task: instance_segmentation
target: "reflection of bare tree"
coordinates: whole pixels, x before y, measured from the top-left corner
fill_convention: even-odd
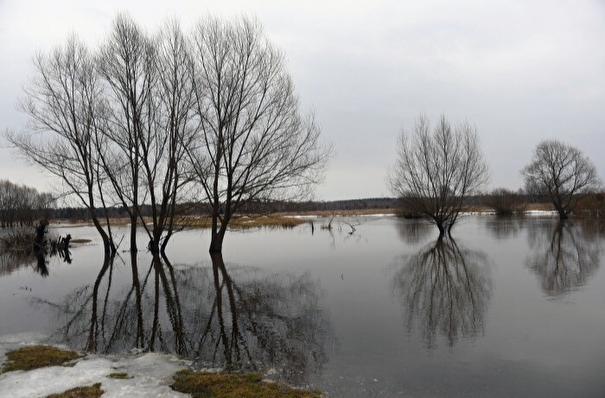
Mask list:
[[[240,273],[244,269],[236,268],[233,276],[229,273],[220,254],[212,254],[212,276],[214,291],[209,297],[210,311],[198,340],[195,351],[199,364],[217,366],[233,370],[275,368],[278,373],[278,377],[294,384],[304,384],[312,374],[316,374],[327,360],[326,346],[333,338],[327,315],[321,308],[317,282],[311,280],[309,274],[299,276],[276,274],[259,278]]]
[[[527,232],[533,252],[526,260],[527,267],[540,277],[543,291],[550,296],[557,296],[584,285],[600,265],[600,245],[599,234],[594,234],[594,230],[586,223],[574,223],[567,221],[557,223],[554,227],[543,223],[535,225]],[[551,233],[544,229],[549,226]]]
[[[433,229],[433,225],[425,220],[400,220],[396,225],[400,237],[407,243],[412,244],[416,244],[422,242],[426,238],[427,238]]]
[[[71,263],[71,252],[67,249],[58,249],[47,253],[46,251],[38,249],[31,252],[11,251],[0,253],[0,277],[11,274],[22,268],[30,267],[42,277],[47,277],[49,274],[48,263],[48,257],[59,256],[64,262]]]
[[[115,267],[113,257],[106,258],[93,284],[72,292],[60,306],[49,303],[60,312],[64,321],[57,335],[58,340],[79,348],[102,353],[120,353],[134,348],[170,352],[194,359],[201,365],[235,370],[252,369],[256,370],[277,369],[278,377],[294,384],[305,384],[308,377],[319,371],[327,359],[326,345],[333,339],[327,315],[320,306],[321,295],[316,281],[311,280],[308,273],[298,277],[281,274],[260,277],[244,267],[231,267],[229,273],[220,255],[212,255],[212,267],[173,267],[166,257],[154,256],[149,268],[140,269],[134,254],[127,270],[132,280],[124,284],[123,267]]]
[[[400,267],[395,274],[393,281],[394,290],[399,293],[408,318],[408,331],[412,330],[415,320],[420,323],[427,348],[435,348],[437,331],[446,338],[448,346],[453,346],[459,337],[473,338],[484,331],[484,317],[491,295],[491,281],[487,273],[487,258],[485,254],[460,247],[451,238],[442,238],[427,245],[414,255],[402,258]]]
[[[84,347],[88,351],[106,353],[114,353],[132,349],[161,350],[186,356],[186,344],[184,343],[183,324],[177,293],[173,267],[166,259],[155,255],[143,274],[140,275],[136,254],[132,254],[130,264],[131,283],[126,285],[116,276],[117,268],[113,257],[106,255],[103,264],[92,286],[88,285],[74,291],[67,296],[62,304],[57,305],[48,303],[60,312],[65,321],[57,333],[58,339],[78,348]]]
[[[43,276],[48,275],[48,272],[45,261],[42,265],[45,267],[40,270],[39,263],[39,259],[35,257],[28,255],[25,256],[18,253],[6,252],[8,253],[0,253],[0,277],[11,274],[22,268],[32,267],[33,270]],[[46,270],[46,273],[43,272]]]
[[[501,239],[512,238],[517,236],[520,230],[520,224],[521,220],[516,217],[491,217],[487,219],[485,224],[488,231],[497,239]]]

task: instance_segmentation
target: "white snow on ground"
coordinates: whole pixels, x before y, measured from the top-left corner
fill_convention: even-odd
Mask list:
[[[539,210],[526,210],[524,214],[528,216],[556,216],[557,214],[557,212],[555,211]]]
[[[189,396],[173,391],[169,386],[172,382],[172,376],[179,370],[187,368],[188,363],[173,356],[155,353],[148,354],[108,357],[102,357],[90,355],[78,360],[74,367],[63,367],[59,366],[43,368],[25,372],[21,371],[9,372],[0,375],[0,397],[21,398],[45,397],[51,394],[58,393],[80,386],[89,386],[101,381],[104,392],[103,398],[140,397],[160,398],[181,397]],[[18,334],[20,335],[0,336],[0,362],[4,362],[6,358],[6,352],[28,345],[39,344],[43,336],[31,334]],[[132,379],[110,379],[106,377],[113,373],[127,373]]]

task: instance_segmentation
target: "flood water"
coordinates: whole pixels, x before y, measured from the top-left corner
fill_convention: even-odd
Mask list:
[[[34,331],[49,336],[47,341],[64,343],[76,349],[108,353],[130,352],[134,348],[169,352],[193,359],[197,368],[221,367],[265,372],[271,377],[296,385],[322,389],[331,397],[512,397],[605,397],[605,272],[602,267],[605,232],[604,223],[572,221],[562,224],[548,217],[499,220],[492,216],[465,216],[452,232],[453,239],[438,240],[436,228],[424,223],[385,216],[334,219],[332,230],[319,228],[329,220],[315,218],[313,234],[309,223],[292,229],[260,229],[228,232],[222,258],[207,255],[209,234],[201,229],[179,232],[169,246],[166,258],[155,258],[144,252],[103,260],[101,245],[92,227],[64,227],[51,232],[93,239],[93,243],[71,249],[71,262],[52,256],[45,265],[0,257],[0,335]]]

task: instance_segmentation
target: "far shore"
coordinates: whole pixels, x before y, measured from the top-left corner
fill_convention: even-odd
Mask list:
[[[293,212],[280,212],[265,214],[239,214],[234,216],[230,223],[230,228],[276,227],[293,227],[307,223],[309,218],[356,217],[382,215],[396,216],[401,212],[398,208],[366,208],[360,209],[325,210]],[[192,228],[210,228],[212,221],[210,216],[194,216],[180,217],[178,221],[179,227]],[[55,227],[61,228],[65,226],[93,226],[92,221],[79,219],[57,219],[50,222]],[[484,206],[469,206],[463,210],[463,213],[488,214],[494,212],[491,208]],[[553,206],[545,203],[527,204],[526,211],[554,211]],[[130,225],[130,218],[110,218],[111,226],[125,226]],[[145,217],[146,222],[151,223],[150,217]]]

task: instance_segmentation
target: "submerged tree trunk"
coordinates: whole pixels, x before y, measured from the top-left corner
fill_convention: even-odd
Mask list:
[[[97,231],[100,235],[102,239],[104,247],[104,253],[112,255],[116,253],[117,250],[113,241],[110,235],[104,230],[97,217],[96,213],[96,209],[93,207],[89,207],[89,214]]]
[[[226,228],[222,227],[217,231],[212,231],[212,235],[209,252],[212,253],[222,253],[222,249],[223,241],[225,236]]]
[[[559,204],[555,203],[555,207],[558,213],[560,220],[564,220],[568,219],[568,215],[564,208]]]
[[[133,214],[131,216],[131,220],[130,241],[130,251],[133,252],[137,252],[137,244],[136,240],[137,226],[137,217],[135,212],[133,210]]]

